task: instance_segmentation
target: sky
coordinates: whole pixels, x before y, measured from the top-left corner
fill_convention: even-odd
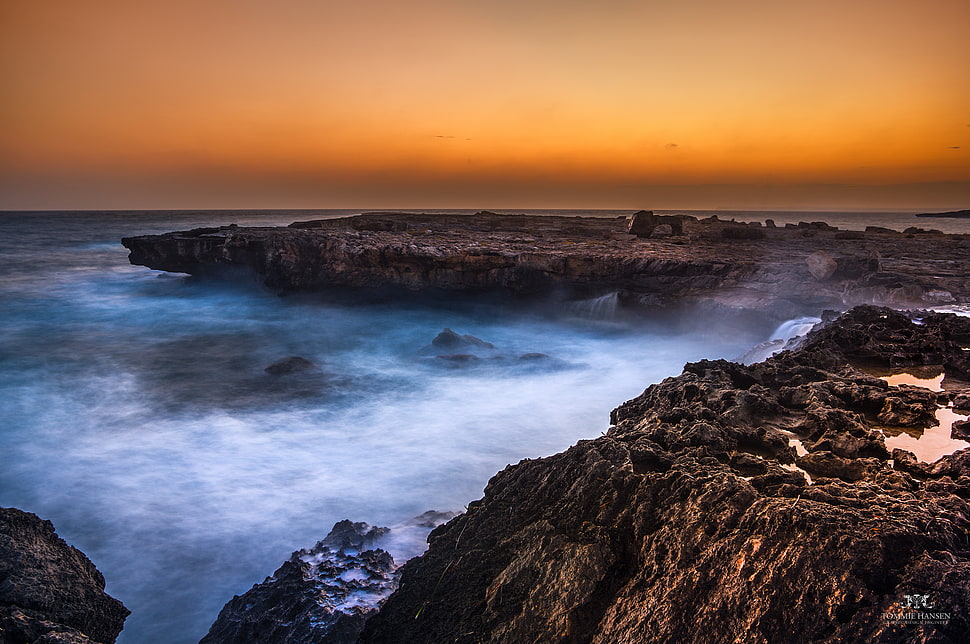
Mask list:
[[[351,208],[564,208],[970,209],[970,0],[391,0],[164,0],[0,0],[0,209]]]

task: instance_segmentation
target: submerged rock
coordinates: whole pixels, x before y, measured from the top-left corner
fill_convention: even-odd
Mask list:
[[[879,424],[911,421],[901,415],[879,418],[890,399],[918,406],[938,394],[889,384],[854,368],[866,364],[944,364],[954,376],[960,372],[961,337],[970,332],[970,319],[929,314],[920,325],[889,309],[862,307],[809,334],[802,346],[749,367],[720,360],[687,364],[682,375],[662,381],[613,411],[607,435],[579,443],[561,454],[508,467],[490,480],[483,498],[431,535],[429,552],[403,566],[401,586],[365,626],[360,642],[725,642],[962,642],[970,628],[970,504],[970,450],[959,451],[932,464],[920,463],[907,451],[887,452]],[[901,614],[923,612],[911,626]]]
[[[483,349],[494,349],[494,345],[469,334],[460,335],[449,328],[446,328],[433,339],[431,344],[435,349],[452,351],[456,349],[473,347]]]
[[[42,520],[36,515],[12,508],[0,508],[0,642],[7,644],[84,644],[112,644],[122,629],[129,612],[122,603],[106,594],[104,578],[91,561],[81,552],[58,537],[51,522]]]
[[[318,367],[312,362],[300,356],[291,356],[277,361],[265,368],[264,371],[275,376],[314,370]]]

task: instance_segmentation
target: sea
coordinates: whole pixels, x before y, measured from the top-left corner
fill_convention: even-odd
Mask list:
[[[685,362],[706,358],[735,358],[771,336],[773,325],[739,328],[719,319],[697,320],[687,328],[659,319],[616,320],[603,300],[554,307],[493,299],[354,296],[345,292],[280,296],[249,279],[207,281],[130,265],[120,238],[211,225],[285,225],[293,221],[357,214],[360,210],[268,211],[0,212],[0,505],[27,510],[53,522],[60,536],[87,554],[107,578],[107,591],[133,611],[118,641],[125,644],[186,644],[201,639],[225,602],[266,578],[295,550],[311,546],[341,519],[393,526],[428,510],[457,511],[481,495],[490,476],[512,463],[553,454],[608,430],[610,410],[663,378],[679,374]],[[908,213],[849,213],[668,211],[746,221],[772,219],[778,224],[820,220],[852,230],[875,224],[900,230],[912,225],[970,234],[969,220],[919,219]],[[446,328],[495,345],[476,361],[441,360],[429,345]],[[295,355],[315,365],[306,371],[273,376],[265,367]],[[633,211],[527,211],[515,212],[616,217]],[[547,358],[522,360],[525,354],[543,354]]]

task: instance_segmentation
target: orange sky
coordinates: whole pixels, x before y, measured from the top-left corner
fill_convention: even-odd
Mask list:
[[[970,0],[530,0],[343,0],[171,0],[151,3],[114,0],[1,0],[0,5],[0,208],[386,207],[819,208],[970,208]]]

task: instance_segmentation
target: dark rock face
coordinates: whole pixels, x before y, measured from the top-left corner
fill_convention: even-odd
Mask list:
[[[297,551],[273,575],[244,594],[235,597],[227,603],[200,644],[349,644],[355,642],[364,625],[397,586],[399,567],[388,552],[378,547],[392,530],[344,520],[337,523],[326,537],[312,548]],[[415,530],[423,537],[434,527],[451,518],[455,514],[430,511],[405,523],[398,530]]]
[[[471,292],[492,291],[521,295],[558,293],[571,300],[616,293],[625,308],[654,308],[685,304],[720,309],[771,311],[786,317],[866,303],[903,307],[924,307],[970,297],[970,256],[962,250],[967,241],[959,235],[908,238],[897,233],[868,232],[863,240],[836,238],[836,229],[821,222],[782,228],[767,228],[709,218],[657,215],[643,210],[628,220],[591,217],[550,217],[480,213],[474,216],[388,213],[373,213],[348,218],[295,223],[287,228],[246,228],[229,226],[123,239],[132,263],[156,269],[202,275],[236,270],[252,274],[266,286],[281,291],[301,291],[340,287]],[[811,274],[805,258],[824,251],[837,268],[821,282]]]
[[[853,364],[943,364],[961,373],[959,339],[970,331],[970,319],[931,314],[919,325],[888,309],[861,307],[809,335],[803,347],[748,367],[720,360],[687,364],[683,374],[653,386],[612,412],[613,425],[604,437],[581,442],[561,454],[508,467],[491,479],[480,502],[431,534],[428,553],[404,565],[401,586],[366,625],[360,642],[963,642],[970,629],[970,449],[925,464],[904,450],[887,451],[880,428],[894,422],[932,423],[922,412],[938,395],[915,387],[896,387],[856,369]],[[902,624],[903,614],[924,613],[920,624]]]
[[[289,644],[332,644],[354,641],[366,620],[395,588],[394,563],[387,551],[370,548],[370,544],[387,530],[345,520],[337,523],[327,537],[311,549],[298,551],[269,578],[246,593],[228,602],[200,644],[285,642]]]
[[[494,345],[469,334],[460,335],[449,328],[445,328],[442,332],[437,335],[432,341],[431,345],[437,350],[453,351],[471,347],[485,349],[494,349]]]
[[[104,593],[104,578],[85,555],[59,538],[50,522],[42,520],[35,515],[11,508],[0,508],[0,641],[11,644],[40,643],[113,643],[122,629],[129,611],[117,600]]]

